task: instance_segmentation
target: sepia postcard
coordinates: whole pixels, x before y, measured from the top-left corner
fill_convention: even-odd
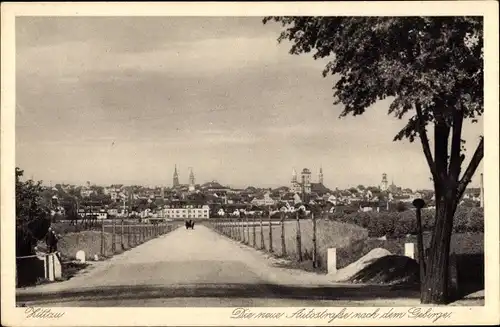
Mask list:
[[[499,179],[499,73],[498,2],[492,1],[230,2],[1,3],[1,324],[7,326],[181,326],[472,325],[500,323]]]

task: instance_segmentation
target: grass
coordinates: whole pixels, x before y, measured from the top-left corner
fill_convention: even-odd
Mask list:
[[[355,225],[326,220],[317,220],[317,246],[318,260],[321,268],[326,270],[327,249],[333,247],[339,248],[347,246],[353,241],[365,239],[368,234],[367,230]],[[301,246],[303,261],[297,264],[303,269],[307,269],[312,268],[312,263],[313,241],[312,242],[313,229],[312,220],[300,220]],[[296,260],[299,258],[297,246],[297,221],[286,221],[284,231],[285,241],[286,257]],[[272,243],[273,253],[279,257],[283,257],[282,242],[282,229],[281,225],[272,225]],[[263,233],[265,250],[269,251],[270,247],[269,226],[263,225]],[[256,247],[260,249],[261,243],[261,237],[260,226],[256,226]],[[247,241],[248,245],[253,245],[253,228],[250,226],[250,237]],[[245,237],[247,236],[245,229]]]
[[[71,278],[76,275],[79,271],[84,269],[88,267],[90,265],[87,263],[83,263],[71,261],[63,261],[62,264],[62,278],[63,280],[67,280]]]

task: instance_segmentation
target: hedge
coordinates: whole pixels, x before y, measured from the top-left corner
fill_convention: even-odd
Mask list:
[[[396,238],[411,234],[416,234],[417,230],[416,221],[416,214],[414,210],[399,212],[358,212],[346,214],[344,213],[336,213],[330,214],[329,218],[336,221],[358,225],[369,230],[369,237],[379,237],[384,236]],[[484,232],[484,212],[483,208],[479,208],[459,206],[455,214],[453,230],[455,233],[470,232]],[[424,231],[432,230],[434,222],[435,209],[422,209],[422,226]]]

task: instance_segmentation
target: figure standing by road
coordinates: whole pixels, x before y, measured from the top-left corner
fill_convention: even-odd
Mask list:
[[[46,237],[46,243],[48,248],[48,252],[51,253],[57,252],[57,249],[58,237],[52,227],[49,227]]]

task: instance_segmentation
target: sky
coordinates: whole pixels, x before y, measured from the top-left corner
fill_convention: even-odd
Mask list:
[[[270,23],[263,25],[259,17],[16,17],[16,165],[25,171],[25,175],[44,182],[107,185],[117,183],[162,186],[171,186],[174,166],[177,165],[181,183],[187,183],[191,166],[198,184],[214,180],[233,187],[272,187],[289,185],[293,167],[299,172],[305,167],[311,169],[315,183],[319,169],[323,169],[325,185],[332,189],[360,185],[379,185],[384,172],[397,185],[414,189],[431,187],[430,174],[419,142],[392,141],[405,122],[387,114],[390,100],[378,101],[363,116],[339,118],[343,107],[333,105],[333,78],[321,74],[326,61],[316,61],[309,55],[289,55],[290,44],[276,42],[281,26]],[[469,143],[468,158],[474,150],[483,127],[481,122],[464,126],[464,139]],[[471,186],[478,185],[481,164]]]

